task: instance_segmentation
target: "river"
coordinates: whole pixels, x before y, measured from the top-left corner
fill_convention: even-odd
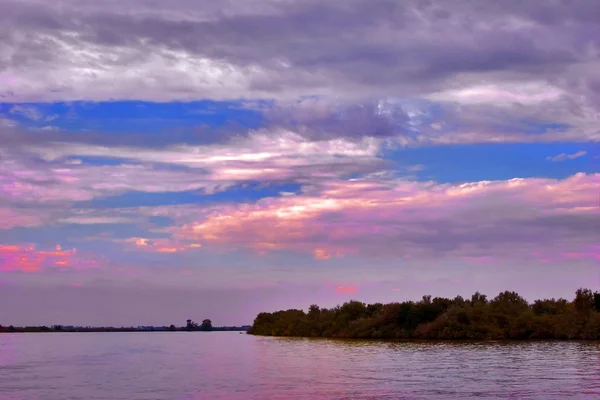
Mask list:
[[[0,334],[0,400],[103,400],[298,399],[588,399],[600,398],[600,342],[517,342],[463,343],[431,342],[419,343],[254,337],[234,332],[162,332],[158,333],[60,333]]]

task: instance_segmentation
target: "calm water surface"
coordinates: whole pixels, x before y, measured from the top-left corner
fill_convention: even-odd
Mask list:
[[[81,399],[128,400],[266,399],[486,399],[600,399],[600,343],[404,343],[355,341],[261,338],[230,332],[164,333],[88,333],[0,334],[0,400],[77,400]]]

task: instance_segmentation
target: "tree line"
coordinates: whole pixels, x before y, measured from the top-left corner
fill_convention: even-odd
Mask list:
[[[178,327],[174,325],[166,326],[149,326],[127,327],[105,327],[75,326],[60,325],[44,326],[25,326],[21,327],[12,325],[4,326],[0,324],[0,333],[18,333],[41,332],[138,332],[142,331],[147,332],[182,331],[246,331],[251,327],[247,326],[213,326],[211,319],[204,319],[200,325],[189,318],[184,326]]]
[[[190,319],[189,318],[186,322],[186,330],[191,331],[211,331],[213,330],[212,323],[210,319],[204,319],[200,325]]]
[[[458,296],[453,299],[427,296],[416,302],[412,301],[368,304],[353,300],[329,309],[311,305],[307,311],[294,309],[258,314],[248,333],[253,335],[348,338],[377,338],[451,340],[554,339],[565,340],[587,339],[594,340],[600,339],[600,293],[585,289],[578,289],[572,302],[562,298],[537,300],[530,304],[516,292],[506,290],[490,300],[487,296],[477,292],[468,299]]]

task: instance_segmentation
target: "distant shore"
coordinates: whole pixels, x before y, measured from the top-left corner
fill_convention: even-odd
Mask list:
[[[384,304],[367,304],[357,301],[351,301],[331,309],[322,308],[312,304],[307,311],[294,309],[258,314],[248,333],[253,335],[268,336],[363,339],[444,340],[600,340],[600,293],[585,289],[578,289],[572,302],[562,299],[551,299],[537,300],[530,304],[516,292],[504,291],[489,301],[486,295],[476,292],[469,300],[458,296],[453,299],[425,296],[418,302],[409,301]]]
[[[233,332],[245,332],[251,327],[249,326],[217,327],[205,331],[197,329],[191,330],[184,327],[175,327],[174,329],[166,326],[162,327],[89,327],[69,326],[30,326],[24,327],[4,326],[0,326],[0,333],[52,333],[69,332],[73,333],[110,332],[224,332],[228,331]]]

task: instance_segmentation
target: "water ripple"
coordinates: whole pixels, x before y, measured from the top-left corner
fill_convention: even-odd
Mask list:
[[[454,342],[401,342],[271,338],[255,337],[227,332],[201,333],[175,333],[23,334],[0,334],[0,400],[80,400],[118,400],[285,399],[378,399],[586,399],[600,398],[600,344],[592,342],[509,342],[468,343]]]

